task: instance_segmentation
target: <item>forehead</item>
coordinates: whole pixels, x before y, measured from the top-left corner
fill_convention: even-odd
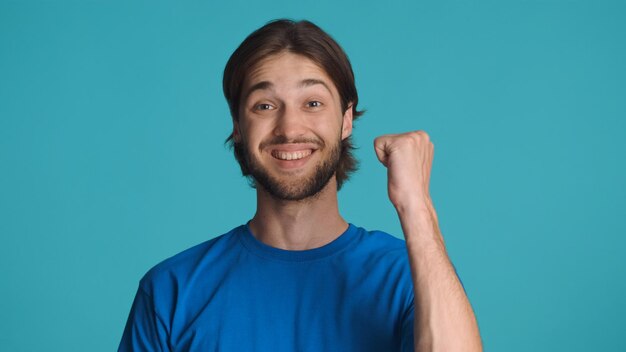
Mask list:
[[[244,81],[242,96],[245,99],[251,92],[249,91],[251,87],[258,86],[261,82],[261,86],[268,87],[268,84],[263,85],[262,83],[267,82],[274,88],[278,88],[283,87],[288,89],[293,87],[302,88],[312,84],[302,84],[302,82],[309,81],[320,81],[324,83],[320,86],[326,86],[333,96],[338,96],[334,83],[322,67],[310,59],[302,55],[286,52],[282,52],[268,57],[255,64],[250,70]]]

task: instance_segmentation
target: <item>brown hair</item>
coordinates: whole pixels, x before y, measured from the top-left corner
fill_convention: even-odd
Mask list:
[[[277,19],[269,22],[249,35],[232,54],[225,67],[223,78],[223,89],[233,120],[238,122],[240,102],[244,80],[251,69],[262,60],[268,57],[285,51],[305,56],[317,64],[326,72],[333,82],[340,96],[342,113],[346,112],[348,108],[352,108],[353,121],[362,115],[365,111],[357,111],[358,98],[353,71],[347,56],[337,42],[320,28],[311,22],[305,20],[297,21],[286,19]],[[341,154],[336,173],[337,184],[338,190],[353,171],[357,170],[358,162],[352,154],[354,148],[350,136],[341,142]],[[235,142],[232,133],[225,141],[232,148],[244,176],[250,175],[243,152],[241,142]]]

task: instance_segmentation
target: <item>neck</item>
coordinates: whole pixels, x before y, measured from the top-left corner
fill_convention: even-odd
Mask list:
[[[336,180],[334,176],[325,187],[315,196],[299,201],[289,201],[276,199],[260,186],[257,186],[257,211],[250,223],[250,228],[255,238],[269,246],[289,250],[304,250],[320,247],[333,241],[347,229],[348,224],[339,214],[338,208]]]

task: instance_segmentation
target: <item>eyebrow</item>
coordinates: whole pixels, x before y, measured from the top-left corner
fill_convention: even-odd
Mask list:
[[[254,91],[259,90],[274,90],[274,84],[269,81],[261,81],[251,86],[243,97],[244,102]],[[303,80],[298,83],[297,88],[304,88],[319,84],[325,87],[332,96],[332,92],[330,88],[324,81],[317,79],[312,78],[308,78]]]

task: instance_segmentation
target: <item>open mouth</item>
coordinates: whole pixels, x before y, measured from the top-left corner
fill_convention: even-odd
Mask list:
[[[294,160],[299,160],[304,158],[312,154],[314,150],[310,149],[305,149],[307,150],[291,151],[286,151],[272,150],[271,155],[275,158],[281,160],[289,161]]]

